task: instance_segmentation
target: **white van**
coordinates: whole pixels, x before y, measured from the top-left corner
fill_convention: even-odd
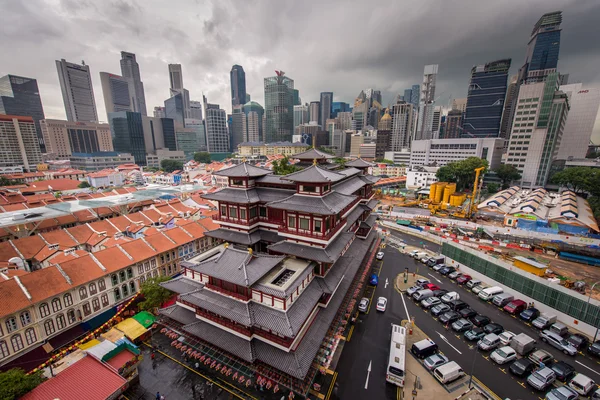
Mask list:
[[[428,289],[423,289],[425,290],[420,290],[413,294],[413,299],[418,302],[419,302],[425,299],[433,296],[433,291],[432,291]]]
[[[429,256],[429,254],[425,252],[417,252],[414,256],[415,259],[420,260],[424,258],[428,258]]]
[[[449,383],[458,379],[465,375],[465,374],[461,367],[455,362],[451,361],[439,367],[434,370],[434,376],[443,384]]]
[[[496,286],[494,287],[490,287],[485,289],[481,291],[478,295],[482,300],[487,301],[491,300],[494,296],[498,295],[503,293],[503,289],[500,287]]]
[[[458,293],[453,291],[454,292],[449,292],[442,296],[441,299],[442,302],[447,304],[455,300],[459,300],[460,298],[459,294]]]
[[[581,395],[586,397],[590,392],[596,385],[594,381],[588,377],[580,373],[579,373],[574,377],[572,378],[568,385],[571,388]]]

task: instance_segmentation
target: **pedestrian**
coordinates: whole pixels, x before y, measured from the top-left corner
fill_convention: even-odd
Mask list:
[[[160,392],[157,392],[156,396],[156,400],[161,400],[161,397]]]
[[[199,370],[200,365],[199,364],[197,361],[195,364],[195,369],[198,370]]]
[[[152,360],[156,359],[155,358],[155,352],[156,351],[152,350],[151,357]]]

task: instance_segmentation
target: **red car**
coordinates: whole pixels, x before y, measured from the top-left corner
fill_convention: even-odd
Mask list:
[[[462,285],[465,284],[473,278],[469,275],[464,274],[457,278],[456,281],[457,283]]]
[[[423,286],[424,289],[428,289],[433,291],[441,289],[437,285],[430,283],[428,283],[424,285]]]
[[[519,299],[516,299],[505,305],[503,309],[507,312],[511,314],[516,315],[520,314],[522,311],[526,309],[527,305],[528,304],[524,301]]]

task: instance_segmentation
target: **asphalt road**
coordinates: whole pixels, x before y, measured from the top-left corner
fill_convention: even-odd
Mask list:
[[[544,393],[533,391],[531,387],[526,384],[524,379],[518,379],[509,373],[508,366],[497,366],[488,359],[489,353],[478,351],[474,345],[465,341],[461,335],[457,334],[451,330],[447,331],[444,326],[410,299],[405,299],[409,314],[415,317],[415,324],[434,340],[444,354],[461,365],[465,372],[470,373],[474,362],[474,375],[498,395],[503,398],[520,399],[543,398]],[[457,291],[460,295],[461,300],[466,302],[477,312],[490,317],[493,321],[502,325],[504,329],[516,333],[525,333],[537,340],[537,347],[549,351],[558,361],[562,360],[572,365],[579,372],[584,374],[597,381],[600,380],[600,362],[584,353],[573,357],[564,354],[539,340],[539,332],[518,319],[481,300],[471,292],[406,255],[401,254],[395,249],[391,247],[385,247],[385,270],[390,280],[407,266],[411,272],[416,271],[444,289]],[[427,248],[435,251],[439,246],[412,236],[393,231],[393,236],[401,239],[410,245],[422,247],[421,242],[427,243]],[[405,319],[404,305],[392,300],[393,309],[388,309],[386,313],[391,312],[393,316],[399,315]],[[381,333],[377,332],[377,340],[384,340]],[[370,324],[372,319],[367,318],[365,323]],[[447,342],[441,338],[440,333],[446,338]],[[400,296],[395,292],[394,298]],[[389,344],[389,332],[387,339]]]

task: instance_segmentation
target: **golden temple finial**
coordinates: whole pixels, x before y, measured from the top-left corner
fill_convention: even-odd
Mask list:
[[[242,161],[244,163],[247,161],[245,156],[244,158],[243,156]]]
[[[316,166],[317,164],[317,160],[315,157],[313,160],[313,166]]]
[[[226,249],[229,247],[229,243],[227,242],[225,242],[223,246],[224,246],[225,250]]]
[[[252,248],[248,247],[247,249],[250,256],[251,254],[252,256],[253,252]]]

